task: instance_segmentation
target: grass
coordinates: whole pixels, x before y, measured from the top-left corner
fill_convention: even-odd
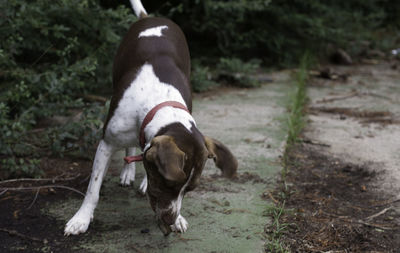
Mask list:
[[[288,132],[285,150],[283,157],[283,168],[281,176],[283,184],[283,191],[279,193],[282,195],[282,199],[286,198],[286,193],[287,189],[285,180],[289,163],[291,162],[288,156],[289,151],[299,140],[299,136],[306,124],[304,109],[307,102],[306,85],[308,78],[308,70],[312,62],[309,54],[306,53],[302,58],[299,69],[296,73],[294,80],[295,82],[295,91],[290,95],[289,110],[286,123]],[[273,221],[270,227],[271,231],[268,235],[267,241],[265,247],[265,252],[272,252],[283,253],[290,252],[284,245],[281,239],[283,233],[287,230],[288,224],[282,223],[280,221],[283,214],[287,211],[285,208],[285,201],[283,200],[283,203],[279,203],[267,209],[267,215],[271,217]]]
[[[286,231],[289,224],[283,223],[280,222],[280,219],[286,210],[284,209],[285,204],[284,202],[280,205],[275,205],[271,206],[266,210],[266,214],[272,218],[272,223],[270,227],[271,229],[269,235],[268,240],[265,247],[266,252],[270,252],[285,253],[290,252],[281,242],[281,238],[284,232]]]
[[[299,69],[296,73],[294,78],[295,84],[295,90],[290,96],[290,101],[288,106],[289,112],[286,123],[288,128],[287,138],[285,150],[283,158],[283,162],[284,168],[282,172],[283,182],[285,177],[286,173],[287,164],[290,162],[287,155],[289,150],[294,144],[298,142],[300,134],[306,124],[304,109],[307,102],[306,86],[308,79],[308,70],[311,66],[312,60],[309,54],[307,52],[302,58]]]

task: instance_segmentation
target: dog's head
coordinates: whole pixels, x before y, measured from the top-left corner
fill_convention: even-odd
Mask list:
[[[145,152],[144,159],[144,165],[146,170],[148,181],[147,194],[152,208],[156,215],[158,224],[162,232],[167,235],[172,231],[171,227],[175,222],[180,213],[181,205],[185,193],[195,188],[198,183],[207,158],[213,158],[217,165],[223,172],[225,176],[232,177],[236,175],[237,163],[236,159],[227,148],[220,143],[207,137],[203,137],[200,133],[196,134],[185,132],[178,134],[172,133],[156,136],[151,142],[150,148]]]

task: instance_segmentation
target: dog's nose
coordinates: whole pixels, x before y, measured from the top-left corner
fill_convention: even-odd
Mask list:
[[[158,226],[164,235],[164,236],[168,236],[172,231],[170,225],[165,224],[161,219],[158,219]]]

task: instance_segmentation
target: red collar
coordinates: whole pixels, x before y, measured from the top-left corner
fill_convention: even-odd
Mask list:
[[[146,142],[144,130],[145,128],[151,121],[154,117],[157,112],[164,107],[170,106],[176,108],[181,109],[189,113],[190,115],[190,112],[185,105],[175,101],[167,101],[157,105],[150,110],[145,117],[141,125],[139,139],[142,150],[144,150]],[[128,163],[134,162],[137,161],[142,161],[143,159],[143,154],[141,154],[142,155],[124,157],[126,158],[123,159]]]

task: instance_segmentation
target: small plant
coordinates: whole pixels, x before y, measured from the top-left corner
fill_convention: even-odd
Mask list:
[[[5,39],[0,41],[0,177],[23,175],[37,177],[40,173],[38,157],[49,155],[61,156],[67,152],[79,151],[84,154],[97,138],[101,122],[99,121],[104,113],[100,112],[99,105],[83,103],[82,97],[89,94],[103,93],[111,88],[111,62],[122,35],[136,19],[130,9],[120,5],[113,9],[103,8],[97,0],[67,0],[57,1],[51,4],[44,0],[38,0],[33,2],[21,0],[0,1],[2,12],[0,23],[1,34]],[[37,122],[57,116],[68,118],[71,111],[84,111],[78,123],[71,121],[55,126],[38,127]]]
[[[191,83],[194,91],[197,92],[203,92],[219,86],[219,82],[218,84],[214,79],[215,79],[208,67],[203,66],[195,60],[193,63],[193,70],[191,76]]]
[[[296,89],[294,93],[290,97],[289,113],[287,121],[288,132],[287,143],[288,147],[296,142],[301,131],[305,125],[304,112],[304,108],[306,104],[307,100],[306,89],[306,83],[308,79],[308,69],[311,63],[311,58],[307,52],[303,57],[301,61],[300,67],[295,76],[295,83]]]
[[[252,87],[256,87],[260,85],[260,83],[254,76],[259,68],[261,61],[254,59],[248,62],[244,62],[237,58],[221,58],[217,66],[217,70],[219,79],[229,84],[241,87],[246,87],[250,88]]]
[[[282,223],[280,221],[281,217],[285,212],[285,203],[284,201],[282,205],[277,205],[269,206],[266,211],[266,215],[271,217],[272,219],[272,223],[269,230],[267,244],[266,242],[265,248],[266,252],[270,252],[283,253],[289,252],[287,248],[285,247],[281,241],[281,238],[284,233],[287,229],[289,225],[290,224]]]

